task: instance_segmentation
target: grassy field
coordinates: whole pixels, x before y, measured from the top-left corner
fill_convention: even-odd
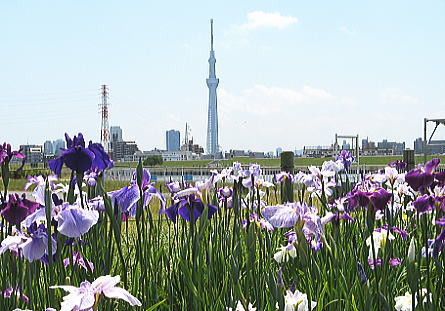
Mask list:
[[[243,157],[228,160],[212,161],[207,160],[199,161],[178,161],[164,162],[162,167],[206,167],[210,164],[215,164],[219,168],[231,166],[236,161],[246,165],[250,163],[257,163],[263,166],[267,166],[276,167],[280,166],[280,158],[264,159],[255,159]],[[384,165],[397,160],[402,160],[403,156],[373,156],[369,157],[360,157],[360,165]],[[295,166],[309,166],[313,165],[317,166],[321,166],[323,162],[329,160],[329,158],[295,158]],[[26,178],[10,179],[10,190],[19,191],[23,190],[23,186],[26,182]],[[128,181],[107,181],[106,186],[107,191],[118,189],[128,184]],[[43,164],[37,168],[31,168],[29,165],[24,167],[24,175],[32,175],[39,171],[44,171]],[[137,166],[137,162],[116,162],[114,167],[129,167],[134,168]],[[69,176],[68,171],[64,168],[62,175],[62,179],[68,180]],[[416,163],[423,163],[423,156],[415,156]],[[435,157],[439,157],[442,163],[445,163],[445,156],[429,156],[428,159]],[[14,165],[11,169],[15,169]]]
[[[205,167],[212,164],[221,167],[231,166],[235,162],[239,162],[242,164],[257,163],[263,166],[280,166],[280,158],[257,159],[245,157],[239,157],[228,160],[221,160],[213,161],[207,160],[185,161],[172,161],[164,162],[160,167]],[[371,165],[384,165],[397,160],[403,160],[403,156],[369,156],[365,157],[360,157],[360,164]],[[325,161],[329,160],[331,158],[295,158],[294,162],[296,166],[308,166],[312,165],[319,166]],[[137,162],[116,162],[115,167],[137,167]],[[423,156],[415,156],[416,163],[423,163]],[[445,156],[429,156],[428,159],[439,157],[444,163]]]

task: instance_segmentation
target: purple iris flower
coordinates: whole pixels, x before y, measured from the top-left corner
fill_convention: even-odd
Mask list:
[[[220,197],[226,199],[232,196],[233,192],[232,188],[227,186],[223,187],[219,189],[219,193]]]
[[[366,207],[369,203],[369,193],[354,189],[347,195],[348,207],[349,210],[353,210],[358,207]]]
[[[382,260],[381,258],[377,258],[376,261],[376,266],[374,263],[373,259],[368,259],[368,263],[370,266],[373,271],[377,265],[378,268],[378,266],[382,266]]]
[[[445,217],[444,217],[440,218],[441,219],[435,221],[435,224],[441,227],[445,227]]]
[[[445,244],[445,228],[437,237],[434,241],[433,246],[433,256],[436,257],[440,254]]]
[[[169,219],[175,224],[178,215],[187,221],[191,221],[196,222],[197,218],[201,216],[205,208],[204,204],[200,198],[193,194],[186,197],[182,197],[174,204],[165,210],[165,212]],[[218,208],[215,206],[207,203],[208,211],[208,219],[212,218],[212,216],[216,213]],[[189,214],[193,213],[193,216]]]
[[[407,163],[403,161],[398,160],[393,162],[392,162],[388,164],[388,166],[393,167],[394,167],[399,171],[404,171],[407,167]]]
[[[401,238],[405,240],[408,236],[408,232],[405,230],[400,229],[397,227],[393,227],[391,228],[394,233],[396,233],[400,234]]]
[[[135,172],[129,186],[126,186],[119,190],[113,191],[108,193],[111,198],[113,203],[117,203],[121,208],[123,214],[127,214],[132,217],[136,217],[137,203],[140,198],[140,190],[137,184],[136,179],[136,174]],[[147,206],[153,197],[157,197],[161,203],[159,214],[165,213],[165,207],[166,201],[163,195],[154,187],[154,183],[150,183],[151,179],[151,176],[148,170],[144,169],[142,176],[142,181],[141,185],[143,193],[144,201],[144,206]]]
[[[170,182],[165,184],[165,185],[168,189],[171,194],[174,194],[180,191],[181,189],[181,184],[177,181],[172,181]]]
[[[26,241],[21,244],[20,247],[23,252],[23,256],[30,262],[36,260],[40,260],[44,256],[47,251],[48,247],[48,239],[47,230],[44,224],[42,224],[38,227],[34,225],[28,228],[28,232],[29,237],[27,237]],[[57,244],[54,238],[51,236],[52,246],[52,255],[56,254],[57,248]]]
[[[88,210],[83,208],[79,206],[75,202],[73,205],[69,205],[69,203],[64,203],[62,206],[62,210],[57,214],[56,219],[58,222],[58,231],[64,235],[70,237],[79,237],[89,231],[90,228],[97,223],[99,216],[98,211],[94,210]]]
[[[422,214],[423,213],[427,212],[433,209],[435,205],[433,204],[435,203],[434,198],[435,197],[431,196],[425,194],[425,195],[418,197],[413,203],[414,206],[418,212]]]
[[[440,161],[440,158],[435,158],[425,164],[425,166],[414,169],[409,172],[405,175],[405,181],[410,185],[412,189],[416,191],[420,191],[421,193],[425,193],[425,190],[431,186],[434,182],[434,178],[433,174],[438,165]]]
[[[280,172],[274,176],[274,180],[278,183],[281,183],[285,181],[286,179],[290,181],[290,182],[294,182],[292,174],[285,172]]]
[[[337,155],[336,161],[340,160],[343,164],[346,170],[347,169],[353,164],[354,158],[349,151],[345,150],[342,150],[338,156]]]
[[[74,251],[73,254],[72,262],[74,266],[79,266],[83,268],[88,272],[88,268],[91,270],[89,271],[94,271],[94,264],[90,261],[88,259],[84,259],[81,254],[80,252]],[[65,268],[70,264],[70,260],[69,258],[65,258],[63,261],[63,264]],[[88,263],[88,267],[87,265]]]
[[[85,142],[82,134],[80,133],[72,139],[65,133],[65,137],[67,145],[67,149],[63,150],[59,158],[49,161],[49,165],[51,170],[60,176],[63,164],[77,173],[83,173],[88,170],[91,169],[93,161],[95,158],[95,153],[87,148],[85,148]]]
[[[401,260],[398,258],[391,258],[389,261],[389,265],[392,266],[397,266],[401,264]]]
[[[262,172],[261,168],[259,164],[250,164],[249,169],[250,173],[255,177],[256,177],[260,176]]]
[[[100,172],[102,172],[113,167],[114,166],[114,162],[110,159],[108,153],[107,153],[102,145],[98,143],[92,143],[90,140],[89,144],[88,149],[94,153],[94,158],[92,162],[91,169]]]
[[[9,163],[14,157],[18,159],[22,159],[22,163],[18,170],[20,170],[24,166],[26,158],[22,153],[21,155],[21,148],[17,151],[12,151],[11,145],[5,142],[3,145],[0,145],[0,167],[4,162]]]
[[[29,215],[31,215],[40,205],[39,203],[31,201],[25,198],[25,194],[21,197],[17,194],[9,194],[9,199],[7,202],[3,202],[0,207],[1,208],[0,215],[4,217],[7,221],[13,224],[18,225]]]
[[[375,210],[379,210],[384,211],[388,203],[392,196],[392,194],[382,188],[378,188],[373,192],[370,193],[369,197],[370,201],[373,206]]]
[[[286,203],[282,205],[272,206],[268,206],[264,208],[261,212],[262,216],[270,223],[276,228],[288,228],[293,227],[300,218],[300,214],[302,210],[307,209],[307,205],[304,203],[297,202],[295,203]]]
[[[16,254],[20,254],[19,250],[21,250],[21,254],[30,262],[42,259],[45,255],[47,250],[48,240],[47,231],[44,223],[37,227],[34,223],[33,225],[27,228],[26,234],[20,231],[16,231],[15,235],[9,236],[2,241],[0,249],[0,254],[1,254],[8,250],[13,252]],[[53,256],[56,252],[57,244],[54,238],[51,238],[52,242],[52,246]]]

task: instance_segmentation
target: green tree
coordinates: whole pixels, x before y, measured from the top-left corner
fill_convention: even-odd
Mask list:
[[[162,157],[158,155],[150,155],[146,157],[143,163],[144,166],[151,166],[162,165],[163,161]]]

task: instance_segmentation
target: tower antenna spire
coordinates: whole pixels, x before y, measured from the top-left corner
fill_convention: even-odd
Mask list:
[[[210,19],[211,29],[211,51],[213,51],[213,19]]]

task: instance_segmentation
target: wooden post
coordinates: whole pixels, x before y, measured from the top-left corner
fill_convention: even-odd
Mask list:
[[[415,165],[415,163],[414,150],[406,149],[403,152],[403,161],[407,163],[407,171],[409,171],[413,169]]]
[[[294,174],[294,153],[291,151],[285,151],[280,154],[281,160],[281,170],[291,174]],[[291,180],[288,179],[287,178],[281,188],[281,193],[282,203],[289,202],[293,202],[293,184]]]

